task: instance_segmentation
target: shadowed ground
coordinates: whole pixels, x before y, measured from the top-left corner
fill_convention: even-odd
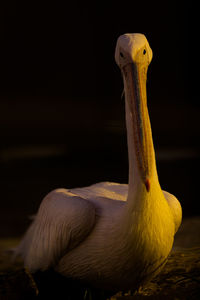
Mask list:
[[[194,217],[189,219],[184,220],[182,225],[176,237],[173,250],[162,272],[155,278],[145,286],[141,288],[139,292],[129,291],[124,294],[120,292],[112,297],[111,299],[174,299],[200,299],[200,237],[199,233],[200,227],[200,217]],[[21,261],[17,261],[13,264],[10,257],[10,253],[5,250],[14,246],[18,243],[19,239],[4,239],[0,240],[0,247],[1,251],[0,258],[0,299],[6,299],[10,300],[14,299],[83,299],[87,300],[96,299],[105,299],[109,296],[102,291],[90,289],[77,282],[67,280],[61,276],[56,274],[52,271],[37,274],[33,277],[29,274],[28,270],[24,269]]]

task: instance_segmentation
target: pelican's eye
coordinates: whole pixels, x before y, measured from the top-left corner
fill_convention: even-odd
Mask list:
[[[122,52],[120,52],[120,55],[123,59],[124,57],[124,56]]]
[[[143,55],[147,54],[146,53],[146,49],[143,50]]]

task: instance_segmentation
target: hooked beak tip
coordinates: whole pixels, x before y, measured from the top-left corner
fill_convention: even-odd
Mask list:
[[[150,190],[150,180],[147,178],[145,181],[145,186],[148,193]]]

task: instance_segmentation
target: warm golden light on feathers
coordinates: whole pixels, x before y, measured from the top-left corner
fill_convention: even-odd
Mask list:
[[[88,187],[71,189],[59,189],[51,192],[43,199],[35,219],[16,250],[16,254],[23,256],[25,266],[32,272],[53,268],[58,272],[68,277],[81,280],[93,286],[114,291],[137,288],[158,273],[165,263],[173,244],[174,235],[181,222],[181,207],[177,199],[172,195],[161,190],[158,178],[150,123],[147,106],[146,84],[147,70],[152,57],[152,51],[145,36],[141,34],[125,34],[118,38],[115,54],[115,59],[122,72],[124,82],[129,166],[129,185],[109,182],[102,182]]]

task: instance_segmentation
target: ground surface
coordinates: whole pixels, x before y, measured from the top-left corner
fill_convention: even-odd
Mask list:
[[[163,271],[154,279],[136,293],[130,291],[125,294],[119,293],[111,298],[114,299],[123,299],[127,300],[132,299],[200,299],[200,237],[199,233],[200,225],[200,217],[194,217],[189,219],[184,220],[182,225],[176,237],[173,250]],[[88,289],[74,282],[68,281],[52,272],[44,274],[38,274],[34,278],[29,274],[28,270],[24,269],[21,260],[12,264],[10,253],[4,250],[14,247],[19,242],[18,238],[9,238],[0,240],[0,299],[4,300],[29,299],[83,299],[87,300],[96,299],[106,299],[102,291],[96,291]]]

